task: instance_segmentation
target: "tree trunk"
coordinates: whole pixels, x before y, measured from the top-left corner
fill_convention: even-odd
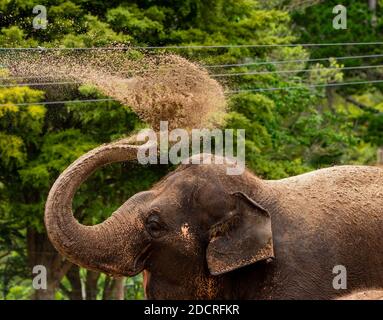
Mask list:
[[[377,1],[375,0],[371,0],[367,1],[369,2],[369,9],[372,11],[376,11],[376,9]]]
[[[70,300],[83,300],[82,290],[82,286],[79,271],[80,271],[78,266],[74,265],[70,268],[70,269],[66,275],[71,285],[71,290],[68,294]]]
[[[32,299],[35,300],[54,300],[55,298],[55,294],[58,288],[58,285],[54,282],[50,282],[52,283],[48,283],[46,291],[41,289],[39,290],[34,290],[34,292],[32,295]]]
[[[103,297],[104,300],[124,300],[125,288],[125,277],[120,277],[112,278],[108,277],[105,282],[104,292]]]
[[[378,149],[377,158],[377,163],[379,166],[383,166],[383,146]]]
[[[376,11],[377,1],[375,0],[370,0],[368,1],[369,3],[369,8],[372,12],[372,16],[371,21],[372,26],[375,27],[377,26],[377,22]]]
[[[87,270],[86,281],[86,300],[96,300],[97,296],[98,288],[97,283],[100,276],[100,273],[98,272]]]
[[[125,277],[119,277],[121,278],[116,278],[114,279],[113,290],[113,299],[116,300],[124,300],[125,286]]]
[[[327,103],[328,101],[328,106],[332,113],[335,113],[334,106],[333,108],[334,97],[334,93],[333,88],[329,87],[326,87],[325,91],[326,93]]]
[[[35,266],[40,265],[44,266],[46,270],[46,289],[35,289],[31,299],[37,300],[55,300],[55,291],[59,288],[60,282],[73,264],[66,260],[62,256],[58,254],[51,244],[46,234],[42,234],[33,229],[29,228],[27,231],[27,244],[28,262],[31,269],[31,273],[32,279],[36,276],[32,271]]]

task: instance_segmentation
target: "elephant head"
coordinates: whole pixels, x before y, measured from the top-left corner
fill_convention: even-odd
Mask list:
[[[129,145],[127,141],[122,140],[117,142],[101,146],[82,156],[63,172],[52,187],[47,200],[45,214],[45,222],[50,240],[59,252],[75,264],[112,275],[134,276],[144,270],[145,278],[144,285],[147,298],[198,299],[221,298],[225,282],[225,276],[235,269],[273,257],[273,247],[270,215],[264,205],[270,195],[266,186],[262,181],[246,171],[240,176],[226,176],[226,166],[231,164],[182,165],[159,182],[149,191],[139,193],[130,198],[105,221],[98,225],[88,226],[82,225],[74,218],[71,207],[75,191],[87,177],[98,168],[110,163],[136,159],[139,146]]]

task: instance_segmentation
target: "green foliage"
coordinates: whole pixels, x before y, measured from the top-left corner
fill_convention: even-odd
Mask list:
[[[164,27],[161,22],[165,19],[165,14],[156,7],[152,7],[147,10],[141,10],[135,5],[128,7],[124,7],[120,6],[116,8],[108,10],[106,17],[109,24],[112,25],[115,30],[128,33],[137,39],[144,37],[147,39],[155,39],[162,35],[163,29]]]
[[[378,113],[380,114],[375,114],[370,116],[368,120],[368,117],[367,120],[369,124],[367,131],[367,138],[366,140],[371,142],[375,144],[376,145],[382,146],[383,144],[383,133],[382,135],[383,129],[383,113]]]
[[[128,278],[126,282],[126,293],[125,298],[128,300],[140,300],[144,299],[144,297],[142,285],[142,274],[140,274],[136,276],[131,278]]]
[[[22,284],[11,287],[8,293],[5,298],[7,300],[28,300],[31,294],[32,288],[31,282],[30,280],[26,280]]]
[[[373,18],[373,13],[368,6],[368,1],[361,0],[355,1],[348,0],[341,3],[347,8],[347,30],[337,30],[333,28],[332,23],[334,16],[332,9],[340,3],[335,0],[329,0],[293,13],[292,17],[296,25],[296,30],[299,34],[299,42],[306,43],[330,42],[335,43],[339,42],[350,43],[380,42],[382,37],[383,11],[383,6],[379,3],[376,10],[376,19]],[[337,103],[336,110],[341,112],[340,117],[335,119],[334,122],[343,123],[347,122],[349,126],[353,126],[354,134],[359,140],[359,155],[361,163],[366,163],[365,152],[366,150],[364,142],[372,143],[372,148],[383,144],[382,136],[383,128],[381,117],[374,109],[378,112],[381,101],[381,94],[382,86],[378,84],[367,84],[363,85],[339,87],[336,92],[342,97],[351,97],[356,101],[363,104],[368,108],[355,110],[355,105],[351,106],[343,101]],[[354,56],[380,54],[380,46],[372,45],[349,45],[347,46],[326,46],[318,47],[311,51],[311,58],[326,57]],[[382,73],[380,68],[373,69],[345,70],[341,81],[367,81],[381,79]],[[342,66],[351,67],[365,65],[381,65],[383,61],[381,57],[365,59],[358,58],[342,60]],[[354,146],[349,149],[350,157],[342,156],[347,161],[355,158],[357,151]],[[374,157],[370,158],[367,163],[373,161]],[[366,99],[367,95],[375,97]],[[330,65],[334,62],[330,60]]]
[[[32,40],[25,40],[25,36],[24,31],[17,26],[11,26],[7,28],[1,28],[0,39],[0,43],[5,47],[11,47],[9,48],[20,46],[29,46],[27,45],[33,46],[37,44],[37,42]]]

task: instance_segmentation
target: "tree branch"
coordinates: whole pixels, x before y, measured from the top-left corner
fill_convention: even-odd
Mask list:
[[[5,257],[11,253],[11,251],[9,251],[5,252],[5,253],[0,255],[0,259],[4,258]]]
[[[379,110],[376,109],[368,106],[364,104],[357,101],[351,97],[349,96],[343,96],[343,97],[347,102],[351,103],[364,111],[370,112],[373,113],[379,113]]]

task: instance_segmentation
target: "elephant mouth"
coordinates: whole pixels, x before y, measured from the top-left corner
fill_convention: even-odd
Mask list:
[[[129,272],[129,276],[134,276],[138,274],[144,270],[145,268],[146,263],[150,256],[152,251],[151,248],[151,244],[149,243],[134,260],[133,268],[133,272]]]

